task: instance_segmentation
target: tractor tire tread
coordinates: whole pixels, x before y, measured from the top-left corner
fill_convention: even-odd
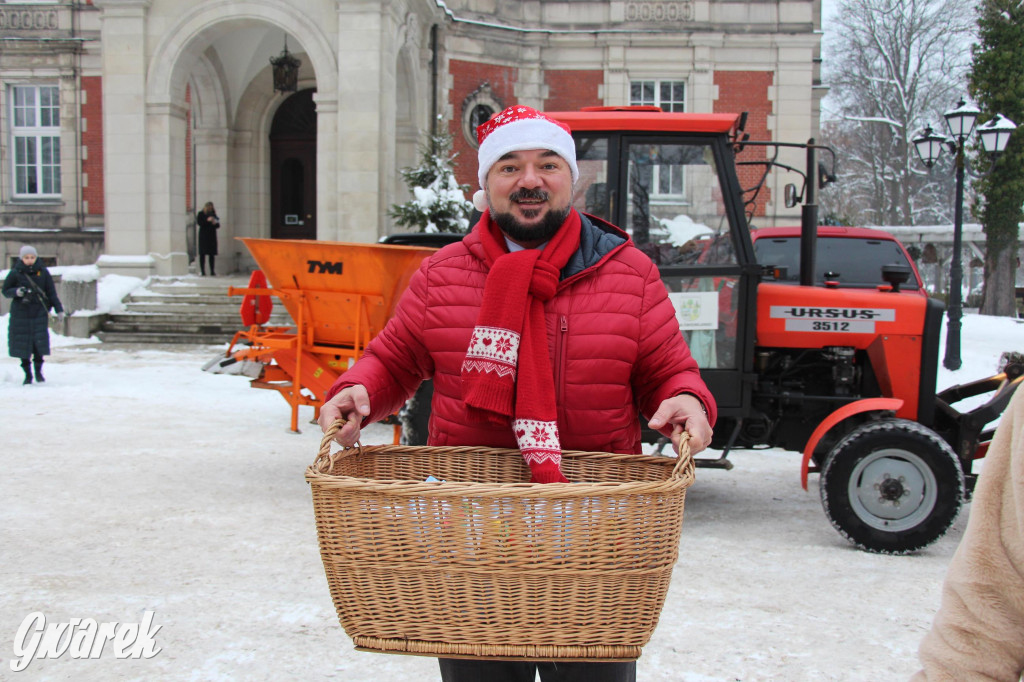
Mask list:
[[[933,543],[946,534],[958,515],[962,502],[965,498],[965,478],[958,459],[949,444],[931,430],[915,421],[889,418],[867,423],[855,429],[839,441],[828,456],[821,472],[820,485],[821,502],[830,522],[837,532],[858,548],[873,553],[892,555],[904,555],[916,552]],[[848,457],[848,453],[871,443],[875,439],[897,442],[901,436],[907,436],[932,449],[932,453],[941,453],[946,457],[936,462],[940,466],[949,465],[944,475],[949,474],[952,481],[939,482],[939,486],[953,484],[952,494],[936,501],[936,508],[942,507],[938,517],[931,516],[916,529],[894,534],[883,542],[877,539],[878,533],[868,533],[873,539],[868,540],[844,526],[833,509],[830,497],[830,478]]]

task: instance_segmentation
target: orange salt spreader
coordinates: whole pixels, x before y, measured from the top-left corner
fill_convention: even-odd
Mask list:
[[[216,359],[220,369],[239,362],[248,370],[252,387],[277,390],[291,406],[291,430],[298,432],[298,410],[301,405],[313,406],[315,419],[330,387],[361,355],[369,341],[382,330],[420,262],[437,250],[432,248],[378,244],[364,244],[320,241],[241,238],[259,267],[246,288],[229,287],[229,296],[243,296],[242,317],[248,328],[235,333],[223,359]],[[295,326],[266,326],[274,297],[280,300],[289,313]]]

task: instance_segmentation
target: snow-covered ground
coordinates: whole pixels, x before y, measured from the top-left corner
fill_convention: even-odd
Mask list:
[[[23,386],[17,359],[0,360],[0,680],[342,680],[346,682],[438,679],[434,659],[356,652],[337,622],[318,553],[310,495],[303,475],[321,440],[310,411],[301,413],[302,434],[288,433],[289,407],[275,392],[251,389],[243,377],[206,374],[199,367],[217,351],[216,347],[113,349],[100,343],[55,337],[44,385]],[[639,679],[692,682],[905,679],[916,667],[916,649],[933,616],[946,567],[966,524],[968,506],[947,536],[916,556],[876,556],[853,549],[832,529],[822,511],[813,478],[810,493],[799,487],[799,453],[770,450],[733,453],[733,471],[701,469],[687,499],[681,553],[659,626],[638,663]],[[35,660],[24,673],[10,672],[17,630],[29,614],[41,611],[51,623],[90,618],[98,622],[138,623],[151,610],[159,654],[148,660],[116,660],[109,645],[101,660]],[[942,370],[941,387],[990,374],[1002,350],[1024,350],[1024,323],[968,314],[963,331],[964,367],[955,374]],[[390,428],[374,427],[365,432],[367,443],[389,442]],[[5,339],[7,317],[0,317],[0,340]]]

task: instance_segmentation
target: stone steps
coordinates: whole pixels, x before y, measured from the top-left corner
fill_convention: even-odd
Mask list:
[[[226,295],[230,286],[241,288],[247,286],[248,276],[205,278],[190,277],[155,279],[143,290],[131,294],[123,301],[124,311],[111,312],[96,335],[105,342],[132,344],[214,344],[229,343],[234,333],[244,328],[239,312],[242,297]],[[273,313],[268,324],[275,326],[290,326],[293,322],[282,304],[275,298]]]

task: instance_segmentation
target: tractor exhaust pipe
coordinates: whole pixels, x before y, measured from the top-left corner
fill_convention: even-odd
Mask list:
[[[818,220],[818,207],[816,201],[817,186],[818,182],[815,140],[812,138],[808,140],[806,151],[807,159],[806,194],[805,201],[802,207],[801,226],[800,261],[800,286],[814,286],[815,262]]]

